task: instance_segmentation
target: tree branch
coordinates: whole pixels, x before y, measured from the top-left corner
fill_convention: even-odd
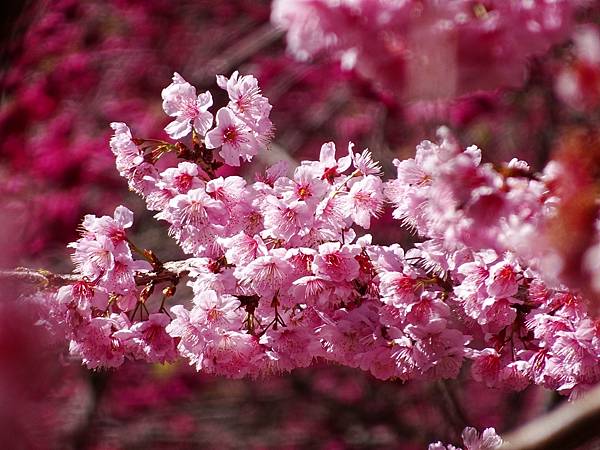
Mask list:
[[[0,280],[4,280],[18,282],[25,284],[33,284],[40,288],[45,288],[51,285],[64,285],[76,282],[82,279],[81,275],[69,274],[56,274],[43,270],[35,270],[27,268],[18,268],[14,270],[0,271]]]
[[[39,289],[44,289],[53,286],[62,286],[81,281],[85,278],[78,274],[57,274],[44,270],[36,270],[28,268],[18,268],[13,270],[0,271],[0,281],[9,281],[29,285],[33,285]],[[188,260],[182,261],[172,261],[162,264],[160,270],[148,272],[140,272],[136,274],[135,279],[137,285],[142,286],[147,284],[151,281],[155,283],[168,282],[176,282],[182,276],[189,272],[190,266]]]
[[[561,406],[549,413],[527,424],[513,432],[504,436],[505,443],[499,450],[564,450],[573,449],[595,437],[599,436],[600,432],[597,427],[600,422],[600,385],[590,391],[581,399]]]

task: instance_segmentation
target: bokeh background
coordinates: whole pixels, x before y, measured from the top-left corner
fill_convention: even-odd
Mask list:
[[[499,162],[518,156],[539,169],[548,161],[559,137],[573,127],[597,125],[600,94],[600,41],[594,27],[598,16],[595,2],[589,2],[576,19],[587,24],[541,54],[530,55],[517,87],[473,92],[448,99],[404,98],[359,69],[343,70],[337,62],[322,54],[302,63],[287,53],[284,33],[270,24],[271,2],[264,0],[32,0],[1,3],[0,154],[0,269],[24,266],[68,273],[71,269],[66,244],[77,237],[77,226],[85,213],[107,214],[123,203],[136,212],[135,240],[165,260],[178,257],[177,248],[118,175],[109,147],[110,121],[127,121],[138,136],[161,138],[169,118],[162,113],[160,93],[176,70],[200,90],[215,89],[215,73],[228,75],[235,70],[255,74],[272,105],[276,135],[271,151],[246,170],[251,174],[260,166],[282,159],[293,161],[316,157],[322,142],[333,141],[342,149],[352,140],[359,148],[367,147],[383,162],[413,156],[415,145],[423,139],[434,139],[436,127],[447,124],[464,144],[478,144],[488,161]],[[48,336],[34,326],[32,315],[14,305],[15,287],[3,284],[0,313],[0,441],[9,449],[330,449],[423,449],[431,441],[459,442],[458,432],[466,425],[510,429],[564,401],[554,394],[532,387],[518,394],[492,390],[463,378],[445,383],[383,383],[359,371],[324,364],[283,376],[254,380],[223,380],[199,374],[182,364],[150,366],[130,363],[117,371],[88,371],[63,356],[64,350]],[[412,237],[386,218],[375,232],[382,242],[412,243]],[[560,82],[568,74],[576,79],[578,92],[568,95]]]

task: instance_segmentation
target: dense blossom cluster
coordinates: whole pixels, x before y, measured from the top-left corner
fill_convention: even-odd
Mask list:
[[[218,85],[228,93],[229,103],[217,111],[214,127],[210,92],[200,94],[177,73],[163,93],[164,111],[175,119],[165,130],[178,140],[191,133],[191,145],[136,138],[124,123],[114,123],[111,144],[119,171],[133,190],[141,194],[189,258],[180,262],[163,263],[150,251],[137,248],[126,235],[134,220],[128,208],[118,206],[113,217],[85,216],[80,240],[71,244],[78,282],[36,295],[50,310],[47,320],[62,327],[71,343],[71,351],[89,367],[118,367],[126,358],[168,362],[181,355],[199,370],[234,377],[288,371],[322,359],[362,369],[381,379],[454,378],[469,359],[473,378],[492,386],[520,390],[533,382],[573,396],[599,380],[600,332],[581,295],[548,276],[543,258],[531,259],[523,242],[555,213],[557,198],[551,194],[552,166],[542,175],[533,174],[524,162],[515,160],[501,167],[481,163],[480,151],[474,146],[463,151],[445,129],[440,131],[440,143],[422,142],[414,158],[396,162],[397,178],[383,182],[381,169],[368,150],[357,152],[352,144],[340,154],[333,143],[324,143],[317,161],[304,161],[290,173],[282,162],[270,167],[252,183],[239,176],[218,176],[214,173],[223,163],[213,158],[216,151],[229,166],[251,159],[267,146],[272,133],[269,104],[252,76],[235,73],[229,78],[218,76]],[[398,244],[378,246],[366,232],[390,201],[394,215],[423,239],[407,251]],[[185,276],[194,293],[191,301],[169,306],[178,284]],[[160,172],[155,164],[164,153],[174,153],[183,161]],[[154,290],[162,287],[160,306],[154,304]]]
[[[551,45],[566,39],[572,29],[576,8],[585,2],[561,0],[510,1],[500,0],[476,2],[469,0],[448,2],[430,1],[344,0],[340,1],[318,0],[277,0],[273,5],[272,21],[286,30],[289,50],[298,58],[307,59],[325,51],[333,54],[347,68],[354,68],[367,78],[375,81],[384,87],[414,98],[426,94],[435,97],[451,97],[484,89],[520,85],[524,79],[529,56],[544,53]],[[434,83],[438,92],[431,92]]]

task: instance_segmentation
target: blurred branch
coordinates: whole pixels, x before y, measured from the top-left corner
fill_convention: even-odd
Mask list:
[[[590,391],[581,399],[561,406],[549,413],[527,424],[513,432],[504,436],[505,443],[500,450],[562,450],[573,449],[599,435],[600,432],[597,427],[600,422],[600,385]]]
[[[256,54],[261,50],[275,42],[283,35],[283,31],[274,28],[270,23],[266,23],[234,44],[224,53],[201,65],[200,69],[195,73],[193,73],[193,79],[197,79],[200,83],[213,84],[215,74],[225,74],[229,75],[232,70],[249,58]],[[198,63],[193,61],[195,66]]]
[[[52,285],[62,285],[81,280],[81,276],[70,274],[55,274],[42,270],[36,270],[25,268],[18,268],[14,270],[0,271],[0,280],[6,280],[24,283],[25,284],[33,284],[43,288]]]
[[[33,285],[39,289],[43,289],[52,286],[62,286],[84,280],[86,278],[78,274],[56,274],[42,269],[37,270],[26,268],[19,268],[12,270],[0,270],[0,281],[5,281],[14,282],[26,285]],[[172,261],[164,263],[160,270],[148,272],[141,272],[137,273],[135,279],[137,285],[144,285],[150,282],[158,283],[172,281],[186,274],[189,270],[189,266],[185,260],[183,261]]]
[[[111,374],[106,371],[87,371],[92,397],[92,402],[90,406],[85,412],[84,419],[80,427],[73,433],[73,449],[82,449],[89,448],[93,444],[95,439],[94,426],[101,413],[100,409],[103,395],[108,385]]]
[[[448,380],[438,380],[434,385],[436,393],[441,397],[441,402],[439,404],[446,419],[453,430],[463,430],[470,423],[466,416],[465,412],[457,398],[453,389]],[[455,437],[458,438],[459,434]]]

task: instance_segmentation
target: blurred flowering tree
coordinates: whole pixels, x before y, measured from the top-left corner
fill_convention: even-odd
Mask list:
[[[27,297],[54,337],[70,341],[69,352],[90,368],[121,366],[127,359],[163,363],[183,358],[203,372],[238,378],[283,372],[325,361],[362,369],[383,380],[426,381],[466,377],[489,387],[519,391],[534,383],[576,398],[596,383],[600,375],[597,315],[599,239],[597,197],[598,138],[595,119],[599,43],[596,27],[589,23],[596,11],[593,2],[331,2],[306,0],[274,2],[273,20],[287,28],[289,48],[301,58],[335,55],[349,73],[327,64],[313,68],[305,63],[283,67],[288,60],[274,49],[256,64],[256,72],[283,105],[280,117],[251,75],[217,76],[218,92],[204,72],[196,74],[198,90],[177,73],[162,93],[164,116],[146,117],[144,104],[127,120],[136,123],[133,134],[124,123],[113,123],[111,146],[119,172],[169,230],[187,258],[167,262],[134,244],[132,211],[119,205],[112,216],[85,215],[80,239],[71,244],[76,269],[71,276],[23,270],[8,273],[7,277],[41,283],[43,288]],[[32,187],[29,179],[69,181],[58,191],[75,217],[88,190],[104,180],[103,162],[96,173],[86,160],[99,150],[81,142],[96,142],[89,110],[77,105],[59,128],[47,127],[58,102],[98,83],[97,72],[78,71],[87,59],[74,52],[30,93],[16,67],[5,81],[14,94],[2,120],[8,132],[6,186],[16,206]],[[381,158],[402,154],[402,148],[443,119],[454,125],[458,139],[446,128],[439,129],[438,142],[422,141],[414,157],[382,164],[395,178],[383,179],[382,168],[370,152],[350,144],[341,154],[332,141],[321,145],[319,160],[304,160],[291,172],[282,161],[259,172],[254,181],[234,174],[241,164],[261,157],[269,147],[278,159],[307,154],[333,121],[338,134],[370,142]],[[222,59],[213,57],[220,45],[210,42],[207,69],[226,73],[278,34],[267,26]],[[496,448],[503,443],[491,428],[481,433],[467,427],[461,436],[466,449]],[[487,163],[477,145],[463,149],[459,141],[480,134],[482,124],[499,137],[483,139],[493,151]],[[107,116],[132,111],[124,103],[112,104],[116,84],[98,94]],[[456,432],[467,424],[452,391],[441,382]],[[535,152],[513,152],[535,157],[537,170],[518,158],[501,164],[506,153],[530,142]],[[145,55],[140,66],[158,69],[177,56],[167,46],[154,65]],[[76,3],[59,3],[60,21],[87,9]],[[414,232],[414,246],[397,244],[391,228]],[[146,6],[115,3],[116,7],[142,15]],[[245,6],[242,2],[216,10],[226,17]],[[54,234],[34,233],[33,251]],[[104,54],[92,53],[98,64],[116,64]],[[251,27],[257,27],[267,16],[255,10]],[[78,158],[64,157],[64,147],[83,151]],[[129,56],[117,68],[139,70]],[[84,139],[68,143],[60,139],[81,131]],[[41,200],[45,214],[55,202],[47,197]],[[51,99],[55,81],[66,88]],[[515,134],[512,127],[525,122],[529,128]],[[295,116],[303,106],[315,117]],[[172,13],[172,9],[157,2],[157,11]],[[551,147],[555,147],[554,160],[545,165]],[[298,130],[312,134],[298,143]],[[57,208],[59,218],[70,221],[64,209]],[[226,21],[244,31],[244,21]],[[430,449],[456,448],[437,442]],[[176,296],[186,283],[193,291]],[[120,46],[107,38],[110,50]],[[50,56],[52,45],[38,56]],[[551,125],[551,133],[535,133]]]

